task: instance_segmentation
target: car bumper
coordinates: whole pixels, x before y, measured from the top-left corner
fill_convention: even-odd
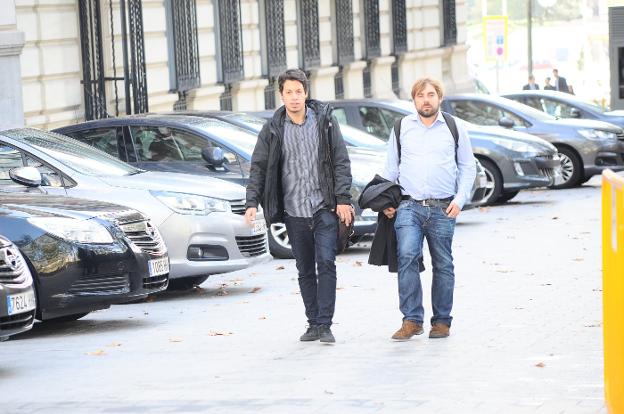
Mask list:
[[[624,170],[624,144],[620,141],[610,144],[605,144],[600,146],[592,153],[588,156],[584,156],[584,169],[585,177],[588,177],[599,174],[606,169],[610,169],[614,171],[620,171]]]
[[[170,260],[170,278],[177,278],[222,273],[244,269],[253,265],[271,260],[272,257],[269,252],[266,230],[260,234],[253,234],[252,228],[247,225],[243,216],[232,213],[212,213],[204,216],[173,214],[162,223],[158,227],[168,249]]]
[[[105,245],[72,243],[43,235],[27,245],[20,246],[24,256],[31,262],[34,269],[33,277],[36,281],[39,316],[42,320],[108,308],[111,304],[127,302],[129,299],[144,296],[153,289],[144,287],[145,268],[146,264],[144,258],[120,240]],[[41,246],[46,246],[44,257],[41,253]]]
[[[7,337],[24,332],[32,328],[35,318],[35,309],[20,312],[10,311],[8,299],[11,295],[28,294],[34,295],[32,280],[29,276],[28,284],[20,286],[12,286],[8,284],[0,284],[0,340],[6,339]]]
[[[552,185],[561,173],[561,162],[558,156],[546,155],[541,155],[534,157],[513,159],[513,163],[504,176],[504,188],[508,191],[513,191],[530,188],[540,187],[544,187]]]

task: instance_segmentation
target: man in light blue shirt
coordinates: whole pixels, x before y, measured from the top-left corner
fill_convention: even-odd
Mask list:
[[[454,268],[451,248],[455,225],[455,220],[465,203],[469,200],[476,173],[475,161],[469,139],[461,121],[455,119],[458,133],[457,146],[450,128],[440,110],[443,93],[441,84],[433,79],[425,78],[417,81],[412,88],[412,95],[417,113],[407,116],[402,120],[400,134],[400,158],[393,130],[390,135],[385,169],[383,177],[403,186],[403,199],[397,210],[390,208],[383,211],[390,219],[396,215],[395,225],[398,254],[398,276],[400,309],[404,316],[402,327],[391,337],[396,340],[406,340],[423,333],[424,310],[422,304],[422,291],[419,262],[422,255],[423,239],[427,239],[432,261],[433,278],[432,285],[432,312],[430,338],[446,338],[450,332],[454,285]]]

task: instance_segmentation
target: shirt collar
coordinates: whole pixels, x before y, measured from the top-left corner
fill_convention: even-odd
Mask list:
[[[310,118],[312,115],[312,111],[306,104],[305,109],[306,110],[304,120],[302,124],[297,124],[294,122],[292,120],[288,114],[286,111],[286,120],[292,124],[294,125],[301,126],[305,124]]]
[[[408,118],[417,122],[420,126],[425,127],[418,113],[417,112],[412,114],[408,115]],[[441,110],[439,110],[436,119],[432,125],[430,126],[432,126],[439,122],[444,123],[446,123]]]

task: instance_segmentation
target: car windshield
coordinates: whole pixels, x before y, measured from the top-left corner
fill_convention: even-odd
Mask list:
[[[260,131],[266,122],[266,120],[255,116],[243,113],[235,113],[229,114],[224,116],[223,118],[231,118],[234,122],[238,122],[243,124],[250,129],[257,132],[261,132]]]
[[[196,126],[208,133],[221,138],[223,142],[235,147],[250,157],[254,150],[257,139],[257,134],[251,132],[240,127],[220,121],[213,120]]]
[[[142,170],[133,167],[89,145],[59,134],[41,131],[35,129],[27,128],[25,129],[13,130],[2,133],[7,137],[26,143],[40,151],[45,153],[57,161],[71,169],[82,174],[93,176],[122,176],[140,173]]]
[[[340,128],[343,138],[346,144],[355,147],[377,149],[382,149],[386,147],[386,142],[381,140],[376,137],[372,135],[354,128],[347,125],[341,124]]]
[[[557,118],[553,116],[529,106],[510,99],[490,96],[491,101],[485,100],[483,102],[498,104],[505,106],[518,113],[518,116],[523,116],[532,118],[536,120],[547,121],[555,120]]]

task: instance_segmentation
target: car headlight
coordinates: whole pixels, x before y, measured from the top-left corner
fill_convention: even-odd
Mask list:
[[[616,140],[616,133],[601,130],[591,129],[582,129],[577,131],[586,138],[592,140]]]
[[[151,191],[149,192],[165,205],[177,213],[189,215],[206,215],[215,212],[231,212],[231,207],[228,201],[215,198],[191,194],[173,192],[159,191]]]
[[[511,151],[518,152],[528,156],[536,156],[538,153],[538,149],[533,145],[529,143],[507,139],[503,139],[499,138],[489,137],[488,140]]]
[[[96,222],[89,220],[80,220],[71,218],[59,217],[36,217],[27,219],[29,223],[51,234],[63,239],[81,243],[109,244],[113,242],[112,236],[106,228]]]

